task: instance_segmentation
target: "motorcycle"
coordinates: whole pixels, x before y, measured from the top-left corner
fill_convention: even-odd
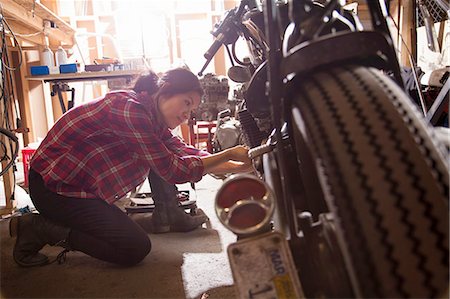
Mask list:
[[[228,254],[238,297],[246,298],[424,297],[431,298],[449,296],[449,178],[448,151],[444,151],[436,141],[433,130],[402,89],[403,85],[393,43],[389,33],[387,9],[384,1],[366,1],[372,20],[371,29],[363,28],[357,16],[345,8],[339,0],[321,0],[264,1],[262,6],[256,1],[242,0],[239,6],[229,11],[213,30],[215,40],[204,56],[207,60],[199,76],[223,44],[235,64],[228,72],[230,79],[245,83],[244,102],[237,112],[255,168],[255,174],[234,175],[225,180],[216,197],[216,214],[226,227],[238,235],[238,241],[229,246]],[[240,36],[249,44],[250,59],[245,62],[236,56],[235,45]]]

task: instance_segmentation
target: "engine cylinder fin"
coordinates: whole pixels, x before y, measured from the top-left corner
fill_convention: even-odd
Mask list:
[[[247,145],[251,148],[253,148],[261,145],[262,141],[266,138],[267,135],[259,129],[257,123],[253,117],[247,109],[243,109],[238,112],[239,117],[244,135],[245,141]]]

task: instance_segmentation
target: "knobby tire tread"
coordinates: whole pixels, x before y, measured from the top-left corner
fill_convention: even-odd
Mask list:
[[[299,97],[296,101],[305,120],[313,148],[319,157],[319,163],[332,199],[332,204],[340,219],[345,246],[348,251],[363,296],[384,297],[435,297],[441,295],[444,283],[442,277],[445,272],[448,280],[448,229],[443,228],[445,220],[441,213],[433,212],[433,203],[440,200],[432,198],[437,192],[424,181],[424,175],[416,169],[418,164],[423,170],[423,165],[416,161],[417,155],[405,140],[405,126],[413,135],[431,174],[438,183],[443,200],[448,199],[448,185],[442,164],[431,142],[405,105],[389,78],[383,77],[377,70],[350,66],[343,68],[335,68],[326,73],[318,73],[305,80]],[[370,181],[382,176],[382,188],[387,188],[390,195],[388,199],[377,198],[377,185]],[[368,158],[378,162],[375,174],[369,172],[370,166],[363,148],[368,146],[374,154]],[[431,241],[432,248],[438,252],[440,265],[430,257],[430,247],[426,243]],[[363,129],[363,141],[355,139],[353,125]],[[398,155],[398,160],[395,166],[406,170],[403,178],[391,163]],[[407,273],[412,260],[417,273]],[[405,186],[411,187],[407,195],[401,192]],[[407,250],[406,258],[399,254],[399,250]],[[329,132],[331,126],[337,132],[336,136]],[[357,189],[359,196],[355,196],[352,187]],[[404,118],[404,125],[399,124],[399,118]],[[416,219],[417,214],[426,216]],[[343,162],[349,159],[350,166]],[[394,108],[390,107],[388,101],[392,102]],[[356,187],[346,185],[358,183]],[[348,182],[350,172],[352,182]],[[342,158],[342,149],[346,157]],[[389,200],[390,206],[384,203]],[[398,110],[393,114],[392,109]]]

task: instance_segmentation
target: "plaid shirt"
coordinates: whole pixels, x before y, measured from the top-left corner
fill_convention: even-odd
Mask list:
[[[71,109],[58,120],[49,132],[33,156],[30,167],[41,175],[48,189],[64,196],[79,198],[100,198],[111,203],[121,198],[145,180],[150,170],[155,171],[165,180],[171,183],[197,182],[202,178],[204,167],[199,157],[207,153],[184,144],[178,137],[174,136],[161,119],[153,100],[130,91],[116,91],[83,105]]]

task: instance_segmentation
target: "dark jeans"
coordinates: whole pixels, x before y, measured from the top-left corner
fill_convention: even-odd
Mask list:
[[[29,189],[31,198],[36,208],[41,215],[63,226],[71,228],[68,243],[73,250],[80,251],[98,259],[117,264],[126,266],[130,266],[138,263],[147,256],[151,249],[151,242],[146,232],[115,205],[111,205],[100,199],[86,199],[66,197],[57,194],[47,189],[44,184],[42,177],[31,168],[29,175]]]

